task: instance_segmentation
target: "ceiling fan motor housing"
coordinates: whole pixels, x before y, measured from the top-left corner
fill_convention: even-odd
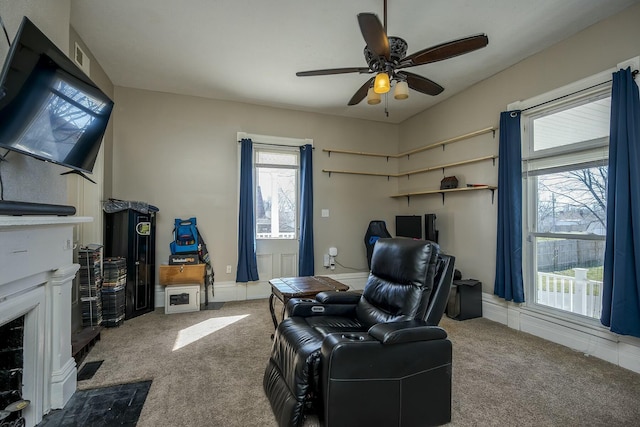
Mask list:
[[[372,71],[377,72],[386,70],[386,63],[390,62],[396,65],[406,56],[408,45],[406,41],[400,37],[390,36],[388,38],[390,53],[389,61],[382,57],[377,56],[370,50],[368,46],[365,46],[364,51],[365,59]]]

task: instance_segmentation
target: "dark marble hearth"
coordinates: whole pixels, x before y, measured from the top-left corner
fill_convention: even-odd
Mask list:
[[[135,426],[141,411],[152,382],[148,381],[125,384],[116,386],[77,391],[66,405],[64,409],[53,411],[45,416],[42,422],[37,427],[86,427]]]

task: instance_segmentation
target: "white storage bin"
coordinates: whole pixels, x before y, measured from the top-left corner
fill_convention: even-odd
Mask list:
[[[200,284],[192,284],[194,285],[174,286],[165,286],[165,314],[169,314],[178,313],[198,311],[200,310]]]

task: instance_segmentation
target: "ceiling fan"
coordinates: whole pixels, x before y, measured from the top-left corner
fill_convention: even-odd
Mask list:
[[[364,83],[348,102],[348,106],[357,105],[367,96],[369,104],[376,104],[380,102],[380,94],[389,92],[392,80],[396,82],[396,90],[394,96],[398,99],[408,98],[408,88],[433,96],[440,94],[445,89],[428,78],[403,70],[407,68],[440,61],[471,52],[484,47],[488,45],[488,37],[483,34],[475,35],[444,43],[427,48],[406,56],[408,44],[401,37],[387,36],[386,32],[387,22],[387,0],[384,0],[384,27],[376,15],[372,13],[361,13],[357,15],[359,27],[366,43],[364,54],[368,67],[355,67],[327,69],[297,72],[296,75],[302,77],[352,73],[369,74],[377,74]]]

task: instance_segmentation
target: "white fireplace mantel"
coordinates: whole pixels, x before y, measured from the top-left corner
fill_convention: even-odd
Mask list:
[[[72,356],[71,335],[71,297],[72,281],[80,266],[73,263],[73,226],[79,224],[93,221],[92,217],[58,216],[0,216],[0,326],[20,316],[25,315],[24,344],[23,398],[30,400],[31,404],[22,412],[27,426],[35,426],[49,410],[63,408],[76,390],[77,367]]]

